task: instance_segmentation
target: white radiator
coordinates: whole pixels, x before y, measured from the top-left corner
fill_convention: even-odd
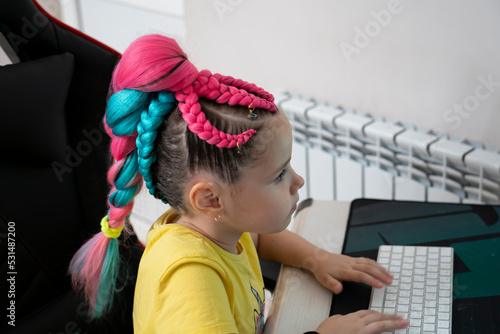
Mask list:
[[[300,192],[301,199],[310,198],[325,200],[343,200],[348,201],[362,197],[369,198],[483,204],[500,204],[500,153],[499,149],[460,138],[451,138],[445,134],[432,132],[424,129],[338,106],[328,105],[289,93],[275,94],[275,102],[287,115],[292,125],[294,142],[292,157],[292,167],[307,180]]]
[[[301,199],[312,198],[320,200],[339,200],[348,201],[362,197],[370,198],[446,202],[500,204],[500,154],[498,149],[456,138],[450,139],[444,134],[436,134],[413,126],[387,120],[344,108],[330,106],[290,94],[275,94],[276,104],[287,113],[293,129],[294,143],[292,157],[292,166],[306,180],[305,185],[299,192]],[[131,220],[139,239],[145,244],[147,232],[151,224],[170,207],[150,196],[145,186],[136,198]]]

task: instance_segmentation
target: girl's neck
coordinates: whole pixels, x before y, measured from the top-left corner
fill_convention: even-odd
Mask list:
[[[175,223],[182,225],[192,230],[201,234],[213,242],[221,248],[230,253],[235,254],[239,254],[240,252],[237,247],[239,239],[241,238],[241,233],[234,233],[236,234],[229,233],[219,224],[213,224],[210,220],[210,218],[202,219],[189,219],[184,216],[180,216]]]

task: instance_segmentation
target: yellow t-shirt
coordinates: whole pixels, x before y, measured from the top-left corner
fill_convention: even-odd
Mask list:
[[[185,333],[261,333],[263,329],[264,313],[264,285],[257,253],[250,234],[244,233],[238,243],[239,254],[233,254],[224,250],[203,235],[179,224],[168,224],[178,216],[173,210],[169,210],[155,222],[148,234],[146,247],[140,263],[135,293],[133,316],[135,334],[170,333],[180,334]]]

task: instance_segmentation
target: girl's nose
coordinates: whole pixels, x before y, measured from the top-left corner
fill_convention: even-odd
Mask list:
[[[303,187],[305,182],[303,178],[292,169],[292,172],[293,174],[291,191],[292,193],[293,194]]]

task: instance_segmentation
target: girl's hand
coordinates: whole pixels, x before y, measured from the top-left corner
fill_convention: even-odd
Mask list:
[[[385,314],[370,310],[362,310],[345,316],[339,315],[335,315],[324,320],[316,330],[319,334],[333,334],[337,333],[342,334],[348,333],[357,334],[378,334],[384,332],[391,332],[398,329],[402,329],[408,327],[408,321],[404,320],[397,316],[392,314]]]
[[[373,260],[365,258],[355,258],[339,254],[335,254],[323,251],[315,256],[308,265],[309,269],[320,283],[337,294],[341,292],[343,288],[341,281],[351,281],[364,283],[376,288],[382,288],[384,284],[388,285],[392,283],[393,276],[383,267]]]

